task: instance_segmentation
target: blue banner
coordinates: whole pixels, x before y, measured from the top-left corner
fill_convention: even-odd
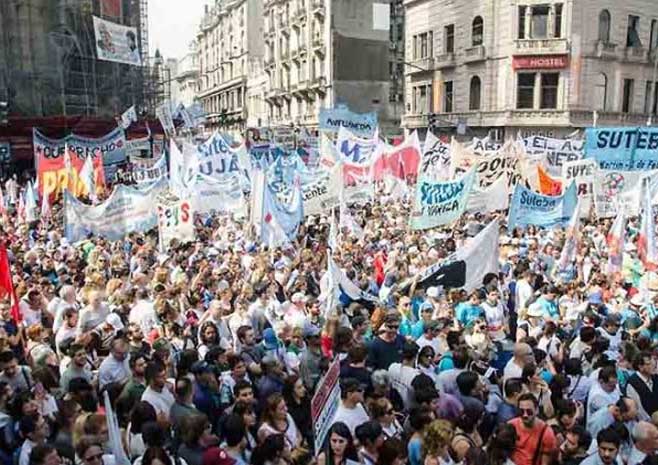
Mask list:
[[[346,129],[358,136],[368,138],[373,136],[378,126],[377,119],[377,115],[375,112],[359,114],[352,112],[344,106],[340,106],[330,109],[322,108],[319,115],[319,126],[321,130],[334,133],[337,133],[341,127]]]
[[[576,183],[572,182],[562,196],[545,196],[537,193],[517,183],[510,205],[508,223],[508,230],[511,231],[517,226],[523,227],[531,225],[548,228],[567,225],[577,205],[577,192]]]
[[[437,183],[422,181],[417,184],[415,206],[411,218],[411,228],[416,229],[429,229],[449,223],[459,218],[464,211],[475,180],[475,169],[472,169],[456,181],[442,182]]]
[[[585,156],[596,160],[602,169],[631,171],[636,170],[649,170],[658,169],[658,127],[621,127],[617,128],[586,128]]]

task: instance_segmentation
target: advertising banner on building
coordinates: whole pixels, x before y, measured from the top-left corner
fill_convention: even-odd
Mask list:
[[[658,169],[658,127],[621,127],[617,128],[586,128],[586,136],[585,153],[587,158],[593,158],[598,162],[601,169],[610,170],[638,171]]]
[[[583,157],[584,140],[572,139],[558,139],[535,135],[521,139],[522,142],[528,155],[544,155],[543,164],[548,174],[553,177],[560,177],[562,174],[562,167],[564,163],[579,160]]]
[[[173,239],[175,239],[180,243],[190,242],[195,240],[194,215],[194,211],[192,205],[188,200],[172,199],[160,199],[157,209],[158,219],[159,241],[160,251],[164,253],[166,251]]]
[[[516,227],[523,227],[531,225],[548,228],[559,226],[565,226],[570,220],[577,205],[578,197],[577,199],[576,183],[571,183],[562,196],[546,196],[536,193],[520,184],[517,184],[511,200],[508,219],[508,228],[510,232]]]
[[[358,114],[351,112],[346,106],[339,106],[331,109],[325,108],[321,108],[319,116],[319,126],[320,130],[335,134],[342,128],[346,129],[360,137],[369,138],[373,137],[376,132],[378,127],[376,112]]]
[[[95,35],[97,56],[99,60],[108,61],[132,65],[141,66],[141,57],[139,49],[138,40],[137,29],[112,22],[94,16],[93,20]]]
[[[96,206],[90,206],[82,203],[73,197],[69,192],[65,192],[64,217],[64,224],[65,236],[70,243],[75,243],[84,239],[91,233],[111,241],[119,241],[132,232],[142,233],[156,227],[158,223],[156,195],[160,189],[156,186],[147,191],[143,191],[130,187],[118,185],[108,199]]]
[[[446,182],[432,183],[424,181],[417,184],[415,206],[411,216],[411,227],[416,230],[423,229],[429,229],[449,223],[459,218],[465,209],[475,180],[475,170],[473,168],[458,180]]]

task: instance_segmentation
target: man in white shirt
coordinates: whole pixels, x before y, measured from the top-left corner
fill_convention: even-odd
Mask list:
[[[525,343],[517,343],[514,347],[514,356],[509,360],[504,369],[503,382],[511,378],[521,378],[525,364],[534,361],[534,355],[531,347]]]
[[[102,391],[107,385],[115,383],[124,384],[128,381],[131,375],[127,354],[128,352],[128,344],[123,338],[117,338],[112,341],[112,348],[109,356],[104,359],[99,368],[99,389]]]
[[[171,408],[175,402],[175,398],[166,385],[166,371],[164,366],[158,361],[148,363],[145,374],[148,385],[142,396],[141,400],[152,405],[154,408],[158,417],[168,420]]]
[[[587,412],[588,418],[592,416],[598,410],[612,404],[616,404],[621,395],[618,385],[618,380],[615,366],[608,365],[601,368],[598,374],[598,382],[594,383],[588,395],[587,408]]]
[[[522,309],[526,308],[528,302],[533,294],[533,289],[532,285],[534,280],[534,273],[530,270],[526,270],[523,274],[521,278],[517,281],[515,289],[515,301],[516,305],[517,313],[520,313]]]
[[[431,321],[423,323],[423,335],[419,337],[416,342],[420,350],[421,349],[426,346],[431,346],[434,351],[434,355],[442,354],[441,342],[438,338],[437,335],[440,330],[438,321],[433,320]]]
[[[150,300],[148,290],[144,289],[139,289],[136,294],[137,302],[132,308],[129,315],[129,322],[139,325],[141,327],[143,334],[148,335],[157,324],[157,315],[154,307],[154,303]]]
[[[407,410],[411,407],[413,390],[411,384],[414,378],[421,373],[415,367],[417,354],[420,350],[418,344],[411,342],[405,342],[402,352],[402,363],[394,363],[389,366],[388,372],[391,383],[391,387],[395,389],[401,397]]]
[[[89,305],[82,309],[79,316],[77,330],[77,336],[80,336],[89,332],[105,321],[110,312],[109,308],[103,301],[103,294],[99,291],[91,291],[89,298]]]
[[[346,378],[341,383],[341,402],[334,416],[332,423],[342,422],[346,424],[350,430],[353,436],[357,427],[364,423],[368,422],[370,419],[362,404],[364,400],[364,389],[355,378]]]

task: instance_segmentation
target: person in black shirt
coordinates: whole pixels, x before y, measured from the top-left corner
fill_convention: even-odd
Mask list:
[[[390,365],[401,361],[401,353],[405,340],[403,336],[398,333],[400,322],[400,317],[396,312],[390,312],[384,318],[384,322],[377,337],[372,341],[369,347],[367,364],[374,370],[383,369],[387,369]]]
[[[346,363],[341,366],[340,373],[341,379],[350,378],[356,378],[368,391],[371,387],[371,373],[366,367],[366,359],[368,355],[368,349],[363,345],[357,345],[350,348],[346,362]]]

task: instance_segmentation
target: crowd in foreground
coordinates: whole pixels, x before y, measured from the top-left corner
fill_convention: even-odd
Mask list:
[[[658,332],[658,274],[644,269],[635,249],[638,221],[629,221],[622,273],[606,274],[608,221],[583,221],[583,241],[571,274],[558,273],[557,264],[564,238],[563,231],[530,229],[507,235],[501,218],[499,272],[486,275],[478,288],[468,291],[419,284],[413,276],[471,240],[495,215],[468,215],[451,228],[423,234],[407,229],[408,206],[404,202],[380,195],[376,204],[352,207],[352,215],[363,227],[362,235],[342,231],[332,256],[350,280],[377,299],[353,301],[343,294],[333,306],[327,272],[328,219],[308,217],[293,245],[270,251],[257,243],[247,222],[222,215],[196,219],[196,242],[171,244],[166,254],[158,251],[157,232],[129,235],[124,241],[112,242],[93,236],[76,245],[62,237],[61,213],[55,205],[51,219],[26,224],[11,205],[1,229],[8,250],[21,319],[14,321],[9,298],[0,303],[0,459],[4,465],[205,465],[345,465],[359,463],[366,465],[621,465],[654,464],[658,447],[658,383],[656,368]],[[311,399],[319,382],[334,359],[340,362],[340,401],[323,446],[315,450]],[[116,415],[127,460],[117,456],[106,414]],[[112,412],[105,411],[106,393]]]

